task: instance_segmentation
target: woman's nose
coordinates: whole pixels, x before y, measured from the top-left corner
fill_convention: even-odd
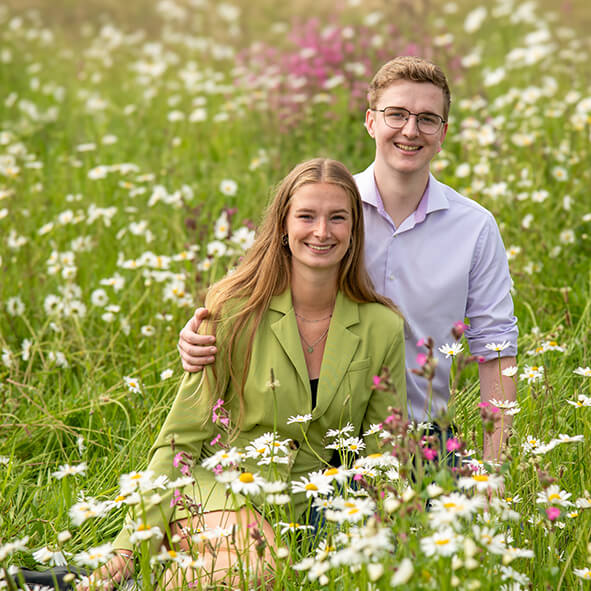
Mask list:
[[[327,238],[329,233],[328,224],[327,220],[321,217],[316,224],[315,232],[316,236],[323,239]]]

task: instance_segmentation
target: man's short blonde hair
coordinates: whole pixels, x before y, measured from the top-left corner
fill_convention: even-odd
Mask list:
[[[444,100],[444,108],[443,117],[447,121],[450,109],[451,97],[450,91],[445,74],[438,66],[422,58],[413,56],[399,56],[384,64],[376,73],[370,83],[367,97],[370,110],[375,108],[382,92],[397,80],[406,80],[414,82],[430,83],[442,89]]]

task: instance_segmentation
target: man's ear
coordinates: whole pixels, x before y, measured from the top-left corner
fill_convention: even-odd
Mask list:
[[[368,133],[371,137],[375,139],[375,112],[370,109],[367,109],[366,114],[365,121],[364,125]]]
[[[440,145],[443,145],[444,140],[446,136],[448,128],[448,123],[445,123],[442,129],[440,139]]]

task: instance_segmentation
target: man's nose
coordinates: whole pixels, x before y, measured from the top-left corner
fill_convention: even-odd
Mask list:
[[[407,136],[412,137],[417,136],[419,132],[418,127],[417,116],[411,113],[402,128],[402,133]]]

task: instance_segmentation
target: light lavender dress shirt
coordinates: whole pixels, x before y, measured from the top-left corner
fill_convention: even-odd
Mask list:
[[[369,168],[354,176],[362,197],[365,223],[365,260],[376,290],[394,301],[406,320],[406,355],[409,416],[418,421],[433,419],[446,407],[449,397],[449,379],[452,360],[437,351],[438,364],[433,385],[431,415],[427,417],[427,380],[410,372],[411,367],[418,368],[417,354],[427,350],[416,345],[419,339],[432,336],[437,347],[454,341],[451,331],[454,322],[468,320],[470,325],[465,333],[471,353],[489,360],[497,357],[497,353],[486,349],[485,344],[509,341],[510,347],[503,351],[502,356],[516,356],[518,330],[510,292],[511,282],[505,249],[495,219],[489,211],[430,176],[426,190],[416,210],[396,228],[385,209],[375,181],[372,164]]]

